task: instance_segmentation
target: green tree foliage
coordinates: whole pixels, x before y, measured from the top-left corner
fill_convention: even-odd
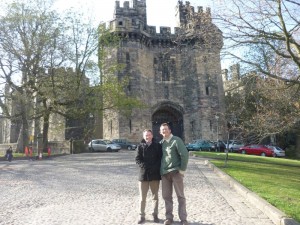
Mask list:
[[[144,107],[144,106],[137,97],[132,94],[128,94],[129,77],[125,76],[123,79],[119,79],[116,74],[124,69],[126,65],[114,62],[110,62],[106,59],[112,54],[114,54],[115,49],[120,43],[120,37],[110,32],[110,30],[106,28],[104,24],[101,24],[98,28],[98,64],[100,71],[100,82],[94,85],[92,95],[101,100],[99,103],[102,107],[96,106],[98,107],[94,109],[99,113],[99,109],[102,111],[109,110],[113,110],[121,113],[126,116],[130,116],[133,109],[138,108]],[[92,100],[92,105],[94,101]]]
[[[35,132],[43,134],[44,147],[47,147],[48,133],[51,115],[58,114],[66,118],[79,120],[85,126],[84,122],[90,113],[99,112],[108,109],[122,110],[128,112],[138,103],[134,98],[129,98],[124,91],[126,80],[118,81],[107,75],[105,83],[101,71],[104,67],[97,60],[96,54],[99,49],[99,37],[102,31],[92,25],[91,21],[84,20],[83,15],[70,11],[65,14],[61,15],[51,9],[52,1],[26,0],[19,0],[7,4],[0,19],[0,76],[1,84],[6,87],[1,93],[0,104],[3,114],[6,118],[17,121],[21,121],[23,146],[19,146],[21,151],[28,143],[31,126],[35,126]],[[90,81],[88,77],[94,79],[98,76],[100,81],[90,88]],[[119,65],[106,65],[107,71],[116,71]],[[99,59],[105,57],[104,51],[99,51]],[[13,105],[18,107],[11,115]]]
[[[5,116],[14,120],[22,120],[22,126],[21,139],[27,146],[29,133],[29,121],[36,118],[35,111],[37,91],[37,86],[36,84],[40,74],[44,72],[42,68],[49,64],[49,57],[47,57],[47,52],[50,51],[53,44],[53,39],[56,35],[57,31],[57,15],[55,12],[48,10],[49,6],[47,2],[32,1],[29,6],[26,2],[16,1],[6,6],[5,12],[0,21],[0,51],[1,81],[10,88],[9,97],[19,109],[13,112],[13,115],[9,114],[9,110],[4,110]],[[2,97],[1,102],[2,108],[8,109],[4,103]],[[2,94],[7,96],[8,92]]]

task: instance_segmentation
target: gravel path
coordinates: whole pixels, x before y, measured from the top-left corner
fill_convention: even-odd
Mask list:
[[[49,159],[33,161],[21,160],[9,162],[4,161],[0,162],[0,200],[1,204],[0,225],[107,225],[131,225],[136,224],[138,217],[138,193],[137,170],[134,160],[134,151],[123,150],[117,153],[88,153],[76,155],[70,155]],[[188,219],[191,225],[274,225],[270,219],[233,190],[208,167],[204,165],[204,160],[200,158],[190,157],[188,169],[185,175],[185,190],[187,202]],[[159,212],[160,223],[163,224],[164,214],[164,205],[160,197]],[[154,225],[149,208],[147,206],[146,224]],[[179,219],[177,213],[177,201],[174,197],[175,220],[174,225],[179,224]],[[147,203],[151,204],[150,198]]]

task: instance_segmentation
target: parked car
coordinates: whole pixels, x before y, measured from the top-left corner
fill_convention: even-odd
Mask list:
[[[96,151],[116,151],[116,152],[120,150],[121,148],[121,146],[117,144],[112,143],[110,140],[100,139],[94,139],[96,140],[92,140],[88,145],[89,150],[93,152]]]
[[[246,154],[256,155],[265,156],[274,156],[274,151],[266,146],[265,145],[251,144],[252,145],[248,145],[241,147],[238,151],[239,153]]]
[[[233,152],[237,152],[240,148],[244,146],[244,145],[241,141],[235,140],[229,140],[228,147],[229,151]],[[226,146],[227,148],[227,145]]]
[[[285,151],[279,147],[277,146],[268,145],[266,146],[274,151],[274,156],[277,157],[285,157]]]
[[[224,152],[226,148],[226,144],[222,141],[220,140],[217,142],[212,142],[212,149],[213,151],[217,151]]]
[[[135,150],[137,147],[137,145],[130,142],[126,139],[113,139],[112,142],[117,144],[121,146],[121,148],[131,150]]]
[[[209,141],[203,140],[194,140],[194,141],[186,145],[187,150],[190,151],[195,151],[210,150],[208,151],[212,150],[212,145]]]

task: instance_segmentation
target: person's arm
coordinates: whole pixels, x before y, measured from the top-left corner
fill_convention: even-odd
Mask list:
[[[143,144],[140,144],[137,149],[136,151],[136,155],[135,160],[137,165],[141,168],[145,168],[145,164],[143,154]]]
[[[180,171],[178,172],[184,173],[185,170],[186,172],[189,156],[189,154],[184,143],[181,139],[178,139],[177,144],[178,152],[180,156],[181,160],[181,161]]]

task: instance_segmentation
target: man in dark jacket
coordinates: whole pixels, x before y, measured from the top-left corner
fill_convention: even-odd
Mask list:
[[[141,224],[145,222],[145,210],[147,194],[150,187],[152,195],[153,205],[153,214],[152,212],[154,222],[159,223],[158,214],[158,194],[160,181],[161,179],[160,170],[162,154],[162,149],[160,144],[155,142],[153,138],[153,134],[151,130],[148,129],[143,131],[143,138],[144,138],[138,147],[136,153],[135,159],[136,163],[139,167],[139,182],[140,204],[140,217],[137,224]]]

